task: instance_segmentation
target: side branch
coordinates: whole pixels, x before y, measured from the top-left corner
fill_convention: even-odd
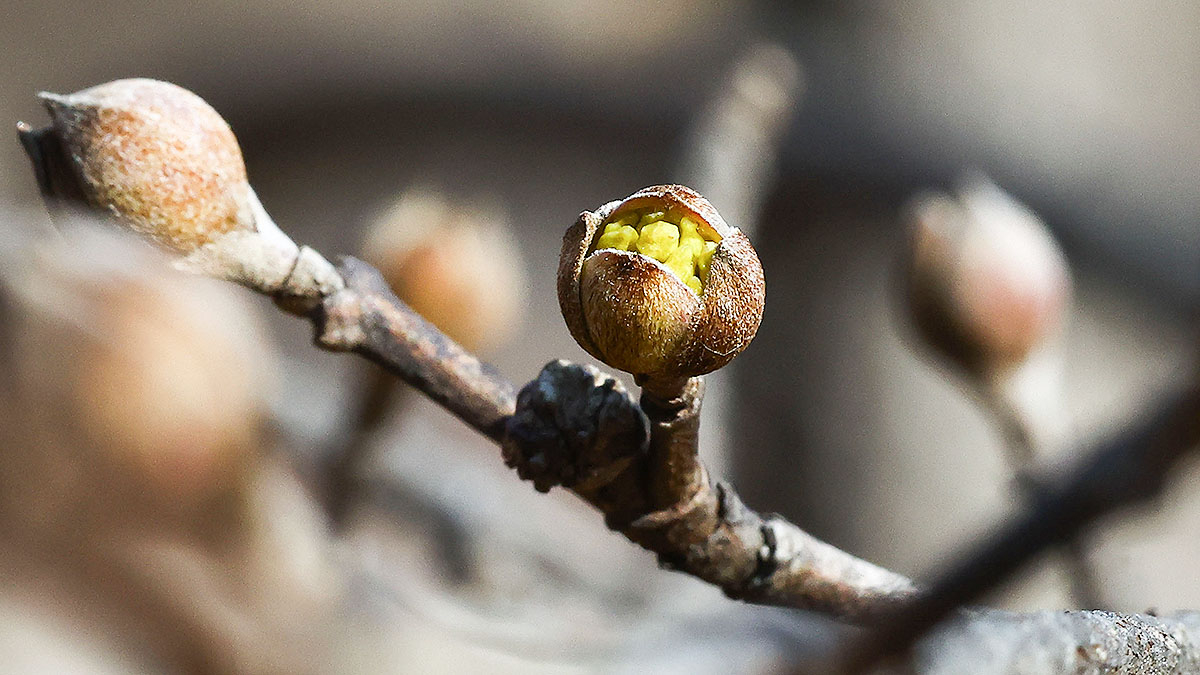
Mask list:
[[[227,123],[196,95],[164,82],[135,79],[109,83],[67,96],[42,94],[54,122],[45,129],[18,128],[48,202],[82,206],[114,216],[119,224],[175,253],[178,268],[240,283],[275,298],[281,308],[313,320],[318,345],[333,351],[352,351],[380,364],[502,447],[505,460],[541,491],[564,485],[602,512],[608,525],[657,555],[661,563],[719,586],[732,598],[813,610],[849,620],[879,624],[849,660],[862,668],[903,650],[953,610],[1001,581],[1037,552],[1070,539],[1099,516],[1156,495],[1180,458],[1200,441],[1200,392],[1193,388],[1167,400],[1156,415],[1103,445],[1067,479],[1041,487],[1030,511],[969,553],[926,592],[919,595],[909,580],[818,541],[778,516],[763,516],[746,507],[728,485],[712,483],[696,452],[702,382],[677,378],[718,368],[749,342],[762,315],[762,268],[744,234],[726,223],[707,200],[683,186],[654,186],[582,216],[565,239],[558,291],[569,326],[579,342],[593,339],[579,302],[584,262],[594,230],[620,207],[637,212],[643,199],[697,216],[722,237],[713,250],[701,306],[703,333],[690,324],[686,350],[628,369],[666,379],[646,384],[640,408],[618,382],[594,369],[555,361],[516,396],[514,387],[395,298],[372,267],[348,258],[337,270],[314,250],[298,246],[274,225],[247,182],[240,151]],[[1125,645],[1125,663],[1138,672],[1194,672],[1196,661],[1191,617],[1179,615],[1176,622],[1092,612],[1045,624],[1076,643],[1076,654],[1092,673],[1092,631],[1108,645]],[[1011,623],[1014,660],[1028,655],[1024,642],[1041,633],[1042,614],[1013,619],[989,614],[976,625]],[[699,301],[673,281],[652,286],[689,306]],[[1142,648],[1159,646],[1185,660],[1157,662],[1158,651],[1139,661]],[[671,302],[663,301],[652,319],[678,323]],[[163,182],[161,170],[147,170],[148,155],[183,179]],[[639,276],[607,277],[613,288],[640,286]],[[659,265],[636,263],[651,279],[665,279]],[[627,315],[609,314],[613,324],[625,322]],[[715,351],[711,337],[733,350]],[[595,355],[608,351],[593,343],[587,350]],[[722,301],[738,311],[732,321]]]
[[[1159,403],[1150,416],[1102,444],[1059,484],[1042,486],[1027,514],[1002,527],[954,563],[929,589],[886,620],[880,629],[865,635],[852,661],[858,668],[906,651],[917,639],[956,608],[971,601],[1001,583],[1026,562],[1053,545],[1067,542],[1097,519],[1120,508],[1152,499],[1161,492],[1171,471],[1186,454],[1200,444],[1200,388],[1191,387]]]

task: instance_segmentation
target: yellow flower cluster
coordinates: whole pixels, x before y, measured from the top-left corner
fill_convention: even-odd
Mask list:
[[[701,228],[697,220],[692,217],[671,212],[657,211],[635,211],[625,213],[605,225],[603,232],[596,242],[595,249],[612,249],[637,252],[660,262],[680,278],[695,294],[700,295],[707,280],[711,258],[720,240],[719,236],[709,228]]]

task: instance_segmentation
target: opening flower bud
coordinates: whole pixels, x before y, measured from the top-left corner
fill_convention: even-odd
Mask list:
[[[673,380],[707,373],[722,367],[749,344],[761,321],[765,290],[761,264],[746,235],[726,223],[708,201],[687,187],[676,185],[647,187],[625,199],[604,205],[595,212],[583,212],[564,237],[558,277],[559,303],[571,334],[585,350],[608,365],[634,374],[638,379]]]

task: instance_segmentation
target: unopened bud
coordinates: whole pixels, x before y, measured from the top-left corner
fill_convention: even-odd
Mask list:
[[[244,300],[225,285],[170,270],[158,254],[111,232],[79,228],[34,250],[25,262],[4,272],[14,293],[16,360],[24,401],[56,431],[70,437],[73,450],[95,464],[112,467],[126,484],[161,505],[196,507],[215,494],[239,491],[241,476],[259,457],[272,357],[261,338],[263,332]]]
[[[992,374],[1024,362],[1030,354],[1058,331],[1068,308],[1071,292],[1069,268],[1059,248],[1039,218],[987,180],[977,179],[963,187],[958,200],[942,194],[919,197],[910,210],[909,304],[918,328],[928,342],[969,372],[979,375]]]
[[[520,256],[503,214],[497,209],[475,209],[452,204],[437,192],[414,190],[405,194],[378,218],[369,233],[363,251],[364,259],[380,271],[398,297],[455,341],[472,351],[494,349],[512,334],[521,312],[525,282]]]
[[[110,82],[68,95],[40,94],[52,119],[49,127],[35,131],[27,125],[18,125],[22,141],[33,162],[44,195],[53,202],[83,205],[109,214],[124,227],[182,256],[176,266],[246,284],[266,292],[287,292],[297,295],[316,294],[333,276],[328,271],[306,269],[294,276],[298,258],[308,266],[314,266],[313,254],[306,255],[273,224],[250,187],[238,142],[226,121],[198,96],[173,84],[147,79],[129,79]],[[296,276],[307,288],[284,288]]]

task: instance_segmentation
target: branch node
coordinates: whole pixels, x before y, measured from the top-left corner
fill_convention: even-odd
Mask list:
[[[525,386],[518,395],[516,411],[507,422],[503,444],[503,455],[507,465],[516,469],[521,478],[532,481],[536,489],[544,492],[558,484],[587,496],[602,489],[628,468],[638,456],[644,455],[649,441],[649,422],[620,382],[595,368],[559,360],[547,364],[536,379]]]
[[[758,552],[757,563],[753,576],[746,584],[747,590],[755,590],[768,587],[772,584],[772,577],[779,568],[780,564],[778,557],[778,542],[775,531],[768,518],[759,529],[761,535],[763,539],[763,543]]]
[[[342,273],[322,255],[308,246],[300,246],[295,263],[281,290],[285,294],[317,300],[331,295],[344,287],[346,282]]]
[[[391,291],[379,272],[368,264],[349,256],[340,259],[336,268],[328,268],[315,262],[313,256],[324,262],[323,258],[307,247],[302,247],[296,265],[285,284],[285,293],[277,298],[276,302],[292,313],[312,313],[316,330],[315,341],[318,346],[329,351],[353,351],[367,340],[364,300],[375,296],[392,297]],[[303,304],[304,298],[299,298],[300,306],[290,306],[296,300],[286,289],[303,287],[321,288],[321,304],[313,308]],[[336,275],[342,284],[330,283],[329,275]]]
[[[360,297],[353,289],[345,289],[327,297],[323,303],[314,310],[315,342],[321,348],[330,351],[348,352],[353,350],[365,342],[367,337],[364,325],[364,309]]]

